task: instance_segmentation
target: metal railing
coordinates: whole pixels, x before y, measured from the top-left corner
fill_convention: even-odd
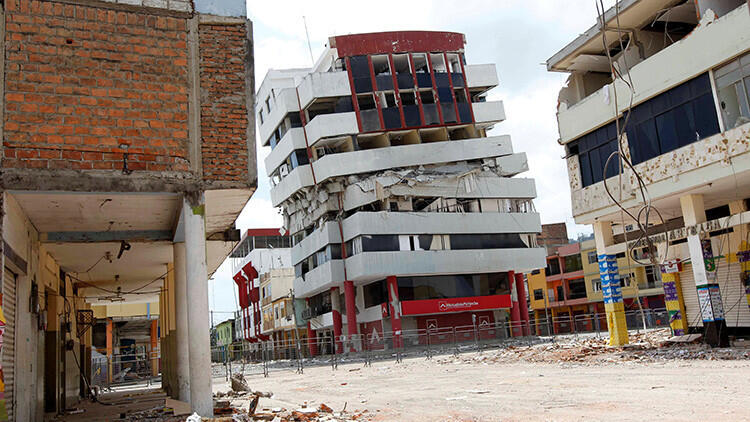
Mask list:
[[[109,391],[114,387],[146,382],[148,386],[160,380],[161,355],[159,348],[153,350],[147,349],[142,349],[132,353],[118,354],[109,356],[103,355],[93,356],[91,362],[91,372],[89,381],[92,387],[97,387],[102,390]]]
[[[398,362],[405,358],[422,357],[429,359],[436,355],[457,354],[471,351],[480,352],[487,349],[552,342],[557,336],[584,335],[599,337],[607,336],[606,313],[551,317],[547,319],[513,322],[480,323],[476,325],[410,330],[403,330],[399,335],[392,332],[378,332],[335,338],[327,336],[314,340],[305,338],[301,339],[273,340],[252,343],[244,342],[212,348],[213,377],[229,379],[232,374],[241,372],[245,375],[259,375],[268,376],[273,371],[292,370],[303,374],[305,367],[329,365],[335,370],[339,363],[362,363],[369,366],[373,361],[393,359]],[[637,332],[646,329],[669,327],[669,315],[665,309],[645,309],[626,312],[626,320],[629,330]]]

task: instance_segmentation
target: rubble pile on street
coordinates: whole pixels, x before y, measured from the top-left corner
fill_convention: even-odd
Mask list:
[[[701,343],[699,339],[691,343],[678,343],[670,342],[670,330],[662,329],[630,335],[630,344],[623,347],[609,347],[607,337],[578,337],[572,336],[557,339],[553,342],[524,346],[511,346],[498,350],[489,351],[479,354],[438,359],[439,363],[511,363],[520,361],[554,363],[563,362],[579,362],[583,363],[637,361],[657,361],[681,359],[686,360],[729,360],[750,359],[750,349],[745,347],[713,348]]]
[[[201,421],[224,422],[265,421],[286,422],[324,422],[365,421],[369,420],[365,411],[357,411],[347,412],[345,408],[340,411],[335,411],[330,407],[322,403],[316,407],[308,403],[304,403],[296,409],[288,409],[281,407],[267,407],[259,406],[261,399],[274,397],[272,392],[253,391],[250,387],[242,374],[236,374],[231,377],[231,390],[224,392],[218,392],[214,394],[214,414],[225,416],[221,418],[207,419],[205,418]]]

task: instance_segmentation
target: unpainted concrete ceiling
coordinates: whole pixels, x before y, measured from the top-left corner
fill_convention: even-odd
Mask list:
[[[112,193],[96,194],[76,193],[12,192],[14,196],[32,223],[40,233],[73,231],[82,232],[150,230],[174,230],[181,206],[181,197],[173,194],[124,194]]]

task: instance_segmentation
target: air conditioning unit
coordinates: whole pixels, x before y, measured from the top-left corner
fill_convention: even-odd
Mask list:
[[[308,320],[312,318],[312,309],[308,308],[303,310],[302,311],[301,315],[303,320]]]
[[[282,178],[287,176],[288,174],[288,168],[286,164],[284,164],[280,167],[279,171]]]

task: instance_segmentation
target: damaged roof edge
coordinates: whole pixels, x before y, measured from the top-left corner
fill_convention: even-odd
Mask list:
[[[556,65],[599,34],[600,32],[599,27],[598,16],[595,24],[586,31],[547,60],[546,64],[548,71],[565,71],[563,70],[554,69]],[[633,5],[641,1],[642,0],[616,0],[619,4],[619,12],[621,13]],[[617,10],[616,5],[613,6],[604,13],[604,20],[609,24],[616,16]]]
[[[247,9],[246,0],[193,0],[195,9],[195,11],[202,14],[229,17],[247,17]]]

